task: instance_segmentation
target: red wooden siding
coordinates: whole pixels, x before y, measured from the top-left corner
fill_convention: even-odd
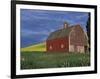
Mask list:
[[[64,37],[64,38],[55,39],[51,40],[47,40],[46,43],[46,48],[48,52],[62,52],[69,51],[69,44],[68,37]]]

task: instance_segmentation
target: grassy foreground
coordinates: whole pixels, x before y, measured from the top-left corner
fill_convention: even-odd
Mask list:
[[[45,53],[47,52],[43,53],[45,52],[39,52],[38,50],[38,53],[34,51],[35,52],[21,52],[21,69],[30,69],[45,68],[52,68],[67,67],[76,67],[85,66],[89,66],[90,64],[90,54],[88,53],[82,54],[84,53],[79,54],[81,53],[75,53],[77,54],[73,53],[68,54],[70,53]]]

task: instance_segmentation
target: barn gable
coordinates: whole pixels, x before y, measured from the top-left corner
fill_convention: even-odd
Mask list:
[[[79,44],[82,44],[82,45],[87,45],[88,42],[87,40],[88,40],[88,38],[86,34],[80,25],[75,25],[71,31],[69,36],[70,36],[70,40],[71,42],[70,42],[71,44],[75,44],[75,43],[79,45]],[[79,43],[79,44],[78,43]]]

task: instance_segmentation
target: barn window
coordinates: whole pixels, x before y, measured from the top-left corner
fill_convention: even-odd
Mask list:
[[[64,48],[64,44],[61,44],[61,48]]]
[[[50,44],[50,50],[52,50],[52,46]]]

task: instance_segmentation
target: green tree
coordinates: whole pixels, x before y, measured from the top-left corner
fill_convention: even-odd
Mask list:
[[[91,29],[90,25],[91,27],[90,22],[90,18],[91,20],[90,13],[88,13],[88,18],[86,27],[88,39],[89,47],[89,52],[90,50],[90,44],[91,46],[90,42],[91,38],[91,33],[90,35],[91,32],[90,27]]]

